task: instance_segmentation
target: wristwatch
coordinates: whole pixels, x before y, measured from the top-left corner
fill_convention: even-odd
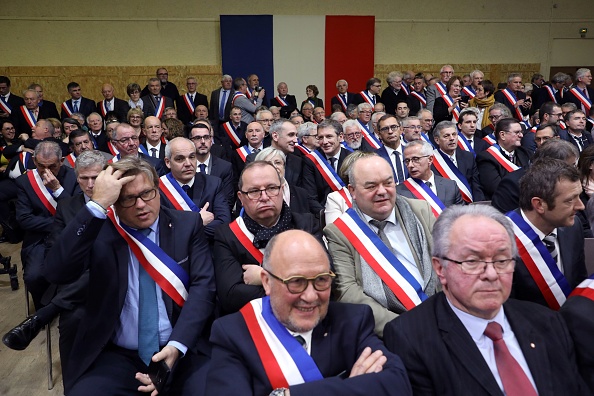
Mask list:
[[[274,389],[269,395],[270,396],[284,396],[287,389],[288,388],[276,388],[278,389]]]

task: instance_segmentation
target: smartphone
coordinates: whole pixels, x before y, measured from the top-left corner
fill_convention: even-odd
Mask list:
[[[462,96],[460,100],[461,103],[468,103],[470,98],[469,96]]]
[[[153,384],[158,392],[162,393],[169,377],[171,370],[164,360],[157,362],[151,361],[148,367],[148,374]]]

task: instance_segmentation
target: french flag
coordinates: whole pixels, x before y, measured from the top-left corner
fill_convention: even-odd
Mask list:
[[[305,87],[311,84],[316,85],[320,91],[318,97],[323,99],[327,111],[329,112],[331,98],[336,95],[336,80],[345,79],[349,84],[349,92],[359,92],[364,89],[367,81],[374,74],[374,51],[375,17],[369,16],[249,15],[220,15],[220,24],[222,63],[223,73],[236,77],[246,77],[250,74],[257,74],[269,100],[277,95],[276,84],[283,81],[289,85],[289,93],[296,96],[298,105],[305,99]]]

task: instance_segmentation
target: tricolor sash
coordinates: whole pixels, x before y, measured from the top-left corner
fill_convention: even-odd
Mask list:
[[[431,144],[432,147],[436,147],[435,146],[433,142],[432,143],[429,137],[425,132],[421,132],[420,136],[422,140],[430,144]]]
[[[340,143],[341,147],[345,149],[346,150],[347,150],[352,153],[354,150],[351,148],[350,148],[344,141]]]
[[[236,149],[237,152],[241,159],[245,162],[248,155],[252,153],[252,150],[250,146],[249,145],[245,145]]]
[[[276,96],[275,98],[280,105],[281,103],[281,107],[284,107],[290,105],[286,102],[287,101],[283,99],[279,96]]]
[[[427,297],[422,288],[416,279],[398,259],[392,251],[383,243],[379,237],[358,215],[354,209],[350,208],[334,222],[336,226],[350,242],[364,260],[390,289],[407,310],[411,310],[425,300]]]
[[[99,105],[101,114],[105,119],[105,117],[107,113],[107,109],[105,105],[105,100],[101,101],[100,100]]]
[[[184,102],[190,113],[191,114],[193,115],[195,110],[195,106],[191,98],[191,94],[187,93],[183,96]]]
[[[321,153],[316,150],[312,150],[307,156],[314,164],[326,182],[330,187],[334,191],[338,191],[340,195],[344,198],[349,208],[353,206],[349,195],[346,191],[346,186],[339,176],[325,158],[323,158]]]
[[[185,211],[190,211],[199,212],[200,210],[188,195],[174,178],[172,174],[170,173],[160,177],[159,190],[165,195],[175,208],[176,210]]]
[[[223,128],[231,140],[235,145],[237,147],[239,147],[241,142],[241,137],[238,136],[236,132],[236,127],[231,123],[233,122],[226,122],[223,124]]]
[[[310,98],[307,99],[307,100],[311,105],[315,107],[315,103],[316,104],[314,100]]]
[[[348,106],[346,102],[343,99],[340,94],[338,94],[335,96],[341,105],[345,113],[346,113]]]
[[[544,87],[546,90],[551,102],[557,103],[558,102],[555,96],[555,94],[551,86],[547,85],[544,86]]]
[[[297,143],[295,146],[295,148],[299,149],[303,154],[303,155],[307,155],[311,153],[311,150],[305,146],[301,143]]]
[[[162,116],[164,111],[165,105],[165,97],[162,96],[157,102],[155,107],[155,111],[154,116],[160,119],[161,119]]]
[[[160,288],[178,305],[182,307],[188,298],[189,276],[187,272],[174,260],[155,243],[139,231],[120,223],[119,219],[111,206],[106,214],[118,232],[127,243],[130,249],[138,260],[140,264]]]
[[[406,83],[402,82],[401,84],[401,88],[405,93],[408,96],[410,93],[410,89],[408,85]]]
[[[490,146],[495,145],[497,144],[496,139],[493,133],[491,133],[484,137],[483,140],[487,142]]]
[[[363,124],[358,118],[357,121],[360,125],[360,129],[364,139],[368,142],[371,147],[377,150],[381,147],[382,147],[382,144],[373,133],[370,132],[367,126],[368,125]]]
[[[253,300],[247,304],[240,310],[267,376],[273,389],[282,388],[323,379],[322,374],[313,359],[301,345],[275,316],[271,308],[270,297],[266,297]]]
[[[20,109],[26,121],[30,128],[34,127],[37,121],[36,117],[34,116],[33,112],[28,109],[23,104]]]
[[[509,172],[512,172],[519,169],[520,167],[516,165],[503,156],[500,150],[500,146],[498,144],[494,144],[486,150],[489,154],[495,158],[495,160]]]
[[[512,221],[519,255],[542,294],[551,309],[558,310],[565,301],[571,292],[571,288],[567,280],[559,269],[556,263],[545,245],[533,229],[523,218],[522,215],[512,211],[505,215]]]
[[[365,90],[366,91],[361,91],[360,94],[364,100],[368,103],[373,107],[375,106],[375,98],[369,95],[367,91]]]
[[[246,90],[246,94],[243,95],[247,97],[247,98],[251,100],[253,97],[253,95],[249,88]],[[238,92],[237,90],[236,93]]]
[[[72,168],[75,168],[76,157],[73,152],[65,157],[66,161],[70,164]]]
[[[457,143],[458,147],[465,151],[471,152],[476,158],[476,153],[474,149],[472,147],[469,140],[462,134],[464,133],[459,132],[458,135],[458,139]]]
[[[263,249],[259,249],[254,246],[253,243],[254,236],[246,227],[242,217],[240,216],[235,219],[234,221],[229,224],[230,229],[241,244],[261,266],[263,259]]]
[[[439,81],[435,84],[435,86],[440,95],[440,96],[444,97],[443,96],[447,95],[446,85],[443,82]]]
[[[584,95],[582,91],[575,87],[570,90],[573,95],[580,101],[587,114],[590,110],[592,103],[591,99],[590,99]]]
[[[111,141],[108,141],[107,144],[107,146],[111,154],[115,156],[119,154],[119,150],[115,147]]]
[[[594,274],[579,284],[571,293],[569,297],[576,296],[578,295],[594,300]]]
[[[559,127],[564,130],[566,130],[567,127],[565,121],[561,120],[559,122]]]
[[[50,190],[45,186],[41,177],[37,169],[33,169],[32,171],[26,173],[30,183],[36,195],[43,205],[49,211],[52,216],[56,213],[57,202],[52,195]]]
[[[67,117],[71,117],[74,111],[68,105],[68,101],[64,101],[61,106],[62,110],[66,113]]]
[[[242,96],[248,98],[246,99],[251,99],[251,95],[248,96],[248,95],[241,93],[243,92],[237,91],[236,91],[233,96],[232,101],[232,106],[235,106],[235,102],[237,99],[237,98]],[[249,95],[249,90],[247,92]]]
[[[449,94],[444,94],[446,95],[442,95],[442,97],[448,106],[448,108],[454,105],[455,101],[454,100]],[[452,112],[452,115],[456,122],[458,121],[461,109],[460,108],[458,104],[457,103]]]
[[[433,213],[436,218],[439,216],[446,207],[443,203],[437,196],[422,180],[413,178],[408,178],[401,184],[404,184],[414,196],[418,199],[427,201],[430,205]]]
[[[414,91],[409,95],[411,95],[418,99],[422,106],[421,107],[426,109],[427,103],[426,99],[424,95],[415,91]]]
[[[138,152],[143,154],[147,156],[150,156],[147,149],[144,145],[140,144],[139,144],[138,148]]]
[[[459,188],[463,199],[469,203],[473,202],[472,190],[466,178],[448,156],[440,150],[434,150],[434,159],[433,165],[442,177],[455,181]]]
[[[515,111],[515,115],[516,115],[518,121],[523,121],[523,115],[520,109],[514,105],[518,102],[516,96],[509,88],[506,88],[501,91],[506,98],[511,104]]]
[[[0,98],[0,107],[5,113],[10,114],[12,113],[12,108],[9,103],[2,98]]]
[[[476,92],[472,87],[471,85],[470,85],[463,88],[462,91],[465,95],[471,97],[469,98],[473,98],[476,96]]]

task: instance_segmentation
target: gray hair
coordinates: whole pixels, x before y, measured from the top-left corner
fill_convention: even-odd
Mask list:
[[[410,121],[412,121],[416,120],[420,121],[422,120],[418,117],[414,116],[410,116],[400,120],[400,123],[403,128],[409,126]]]
[[[268,158],[280,157],[286,165],[286,155],[280,150],[270,146],[268,147],[263,149],[258,153],[254,159],[254,161],[267,161]]]
[[[567,80],[569,76],[566,73],[558,72],[551,78],[551,82],[554,83],[563,83]]]
[[[129,128],[133,130],[135,129],[129,124],[127,123],[120,123],[117,127],[112,130],[110,136],[108,137],[112,140],[116,140],[117,138],[117,131],[121,129],[122,128]]]
[[[337,87],[340,82],[345,82],[347,85],[348,88],[348,82],[346,80],[342,79],[338,80],[336,83],[336,85]]]
[[[581,68],[576,71],[574,79],[577,84],[578,79],[584,77],[588,72],[589,74],[590,70],[586,68]]]
[[[273,122],[271,126],[269,132],[271,136],[274,133],[278,134],[279,137],[284,135],[284,124],[287,123],[293,125],[290,121],[284,118],[280,118],[280,119]]]
[[[373,113],[371,119],[372,123],[375,122],[377,122],[382,116],[386,114],[385,112],[380,112],[382,111]]]
[[[101,152],[94,150],[88,150],[81,153],[76,159],[75,166],[74,170],[77,175],[82,170],[97,166],[103,168],[107,164],[107,160],[104,155],[101,154]]]
[[[344,129],[344,126],[339,123],[339,122],[332,119],[325,119],[319,124],[318,124],[317,128],[318,132],[320,129],[327,128],[333,128],[337,136],[339,136],[343,133]],[[351,121],[355,122],[354,120]]]
[[[443,65],[440,70],[440,73],[444,72],[445,68],[450,68],[452,69],[452,73],[454,73],[454,68],[450,65]]]
[[[86,118],[87,123],[88,123],[91,116],[98,116],[102,121],[102,117],[99,113],[95,112],[93,112],[89,114]]]
[[[255,116],[256,121],[260,121],[262,119],[263,115],[263,113],[269,113],[272,117],[272,113],[267,109],[263,109],[263,110],[258,111]]]
[[[350,167],[348,170],[347,175],[348,175],[349,185],[355,186],[354,185],[356,184],[355,173],[354,171],[356,166],[356,163],[363,159],[367,159],[369,158],[376,157],[380,158],[379,155],[374,152],[372,153],[368,153],[368,155],[361,156],[354,158]]]
[[[306,135],[307,135],[311,134],[308,132],[313,131],[315,135],[317,132],[317,125],[312,122],[307,122],[305,123],[300,125],[298,129],[298,138],[301,139]]]
[[[391,84],[396,78],[397,77],[403,78],[403,74],[397,71],[392,71],[387,75],[387,79],[386,80],[388,84]]]
[[[507,81],[508,83],[512,81],[514,78],[518,77],[522,78],[522,74],[520,73],[514,72],[516,73],[510,73],[508,76]]]
[[[440,122],[435,126],[433,133],[434,138],[439,138],[441,135],[441,131],[448,128],[452,128],[457,131],[456,124],[456,123],[452,121],[445,120]]]
[[[184,137],[177,137],[167,142],[169,143],[165,145],[165,157],[170,160],[171,160],[171,146],[173,142],[178,141],[185,141],[194,146],[194,144],[191,140]]]
[[[482,74],[484,78],[484,73],[481,71],[477,69],[475,70],[473,70],[470,74],[470,76],[473,80],[475,76],[480,74],[481,76]]]
[[[507,217],[497,210],[489,205],[476,204],[474,205],[453,205],[449,207],[441,213],[434,225],[432,234],[433,238],[433,245],[432,256],[441,258],[450,254],[451,243],[450,238],[451,232],[455,222],[461,217],[466,216],[477,218],[486,218],[491,219],[502,225],[505,229],[508,235],[511,246],[513,258],[517,256],[517,248],[512,223]],[[442,265],[446,266],[443,260]]]
[[[511,112],[510,111],[506,105],[501,103],[497,102],[493,104],[489,110],[489,114],[490,114],[492,110],[500,110],[502,114],[502,118],[512,118]]]
[[[365,102],[361,103],[357,106],[357,109],[359,112],[363,110],[364,109],[368,109],[373,110],[371,105],[369,103]]]
[[[421,139],[422,140],[416,140],[409,142],[404,150],[408,149],[408,148],[417,146],[421,147],[420,154],[428,156],[433,156],[434,152],[433,151],[433,146],[427,142]]]
[[[358,129],[360,129],[360,125],[358,121],[350,119],[349,119],[342,124],[342,128],[345,132],[347,128],[354,127]]]
[[[58,143],[51,141],[43,141],[38,143],[34,150],[34,158],[38,158],[38,157],[42,156],[46,158],[50,158],[54,157],[58,159],[62,159],[62,151]],[[43,119],[39,121],[44,121]]]

